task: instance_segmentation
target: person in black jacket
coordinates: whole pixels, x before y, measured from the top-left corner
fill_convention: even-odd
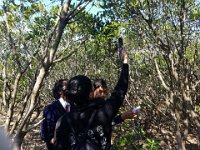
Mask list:
[[[63,79],[61,79],[55,82],[52,92],[53,90],[53,95],[55,99],[51,104],[49,104],[44,108],[43,113],[43,117],[44,119],[41,125],[41,130],[40,132],[42,140],[44,140],[46,144],[46,149],[49,150],[53,150],[54,138],[54,132],[57,120],[68,110],[65,109],[69,109],[68,111],[70,111],[70,104],[66,101],[66,98],[64,92],[66,88],[66,86],[67,80]]]
[[[92,100],[89,98],[92,91],[92,85],[91,81],[88,77],[81,75],[76,76],[70,79],[67,84],[66,96],[71,102],[75,103],[74,111],[65,114],[57,121],[56,126],[54,138],[55,139],[54,150],[70,150],[75,149],[74,146],[78,142],[77,137],[86,131],[87,131],[87,138],[90,137],[90,141],[96,145],[96,148],[85,147],[86,150],[97,150],[97,147],[103,150],[109,150],[111,146],[112,125],[111,124],[112,120],[116,115],[119,109],[123,102],[128,86],[128,57],[126,52],[124,55],[124,61],[121,73],[117,84],[110,96],[106,101],[99,99]],[[91,130],[87,130],[90,123],[89,129]],[[73,135],[76,134],[76,136]]]
[[[106,99],[108,95],[108,88],[105,80],[101,78],[97,78],[99,79],[95,79],[93,82],[93,97],[96,98],[102,98],[103,100],[107,100]],[[127,119],[132,119],[138,115],[131,110],[129,111],[127,111],[119,115],[118,115],[113,119],[112,124],[112,125],[116,125],[121,123]]]

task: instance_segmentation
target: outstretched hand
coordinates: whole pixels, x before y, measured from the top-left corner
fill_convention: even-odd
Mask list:
[[[133,119],[137,117],[137,112],[128,111],[122,114],[121,115],[122,120],[131,119]]]

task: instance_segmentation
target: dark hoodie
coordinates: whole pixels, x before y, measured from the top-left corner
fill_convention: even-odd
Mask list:
[[[56,125],[55,136],[55,150],[69,150],[71,149],[69,140],[68,139],[69,134],[70,134],[74,129],[77,135],[85,131],[88,125],[88,123],[93,113],[94,117],[91,126],[90,124],[90,129],[96,129],[96,127],[102,127],[103,129],[103,137],[95,134],[95,142],[101,150],[109,150],[111,145],[111,141],[112,127],[111,123],[113,118],[115,117],[120,107],[123,102],[128,86],[128,64],[124,64],[122,70],[120,77],[117,84],[110,97],[105,101],[101,99],[98,99],[92,100],[83,105],[75,107],[73,112],[65,113],[65,115],[61,117],[58,121]]]

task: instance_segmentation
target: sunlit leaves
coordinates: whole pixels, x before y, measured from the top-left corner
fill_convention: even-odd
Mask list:
[[[192,10],[191,15],[190,13],[190,18],[194,20],[199,19],[200,17],[200,4],[199,4],[196,9]]]
[[[108,37],[109,37],[120,36],[118,35],[119,33],[120,24],[115,21],[112,22],[106,25],[103,29],[102,34]]]

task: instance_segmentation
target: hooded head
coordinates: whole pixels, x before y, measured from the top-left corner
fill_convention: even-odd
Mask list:
[[[81,105],[87,103],[89,100],[90,93],[92,90],[92,85],[91,80],[87,77],[83,75],[79,75],[77,76],[76,76],[70,79],[67,84],[66,93],[66,97],[72,102],[78,105]]]

